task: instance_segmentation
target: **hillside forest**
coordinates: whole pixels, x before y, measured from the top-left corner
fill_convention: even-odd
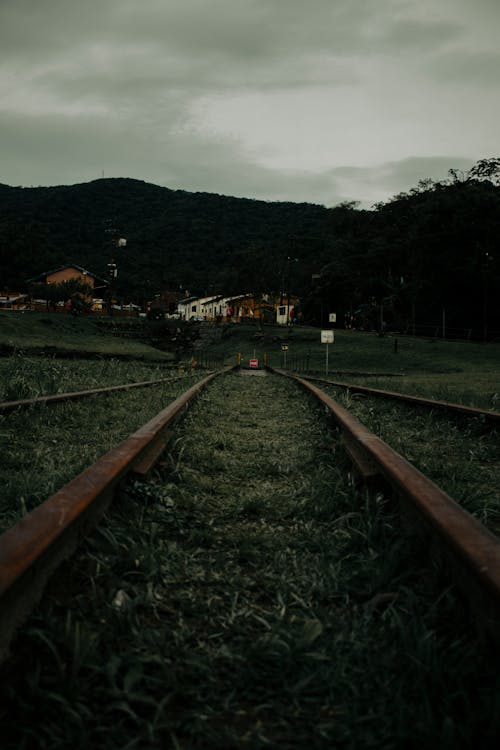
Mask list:
[[[339,324],[421,333],[446,327],[446,332],[473,332],[475,338],[500,338],[500,254],[496,248],[500,235],[500,158],[479,160],[467,174],[451,168],[445,181],[422,180],[413,188],[367,210],[354,203],[344,203],[331,208],[309,203],[270,202],[175,190],[127,178],[102,179],[78,185],[49,187],[13,187],[0,184],[0,290],[24,292],[38,275],[72,262],[105,279],[111,258],[118,264],[117,294],[120,299],[142,304],[165,290],[196,295],[275,291],[300,295],[302,319],[321,326],[335,310]],[[117,247],[118,237],[128,240],[125,247]]]

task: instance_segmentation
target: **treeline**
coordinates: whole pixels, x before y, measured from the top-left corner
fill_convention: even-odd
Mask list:
[[[500,256],[497,250],[500,227],[500,159],[480,160],[467,174],[451,170],[447,181],[424,180],[407,193],[402,193],[371,211],[356,211],[352,204],[331,209],[331,226],[315,297],[323,307],[333,300],[342,313],[352,314],[357,325],[378,329],[384,324],[397,330],[419,330],[444,327],[447,332],[473,329],[475,337],[500,336]]]
[[[414,188],[368,210],[361,210],[352,202],[329,209],[319,205],[261,201],[173,190],[130,179],[104,179],[79,185],[42,188],[16,188],[0,185],[0,288],[25,290],[29,279],[71,261],[104,278],[112,256],[119,270],[117,293],[127,301],[141,302],[166,289],[194,294],[229,293],[244,291],[289,290],[301,296],[304,317],[324,325],[329,312],[335,311],[340,322],[352,320],[359,327],[411,330],[423,325],[473,329],[487,336],[500,329],[500,313],[497,303],[500,291],[500,256],[496,249],[500,226],[500,159],[481,160],[466,175],[450,169],[449,179],[439,182],[423,180]],[[127,238],[127,247],[116,248],[118,237]]]

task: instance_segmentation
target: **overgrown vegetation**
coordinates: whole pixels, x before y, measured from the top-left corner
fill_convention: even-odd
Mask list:
[[[37,357],[18,354],[11,357],[0,359],[0,401],[5,401],[36,398],[45,395],[110,386],[163,378],[177,374],[177,370],[158,363],[144,363],[140,361],[125,361],[111,357],[99,360],[64,360],[48,357]]]
[[[500,500],[498,494],[500,479],[500,442],[497,430],[486,427],[481,418],[475,419],[445,415],[439,411],[433,411],[345,392],[325,387],[337,400],[348,408],[371,430],[387,442],[398,452],[428,476],[492,531],[500,536]]]
[[[154,386],[87,398],[81,401],[68,402],[47,407],[42,405],[0,416],[0,442],[2,495],[0,501],[0,532],[9,527],[84,469],[136,430],[192,384],[193,378],[188,375],[183,378]],[[14,380],[15,395],[34,393],[31,389],[23,391],[22,387],[28,380],[19,383]],[[90,363],[89,369],[97,372],[97,365],[103,363]]]
[[[406,537],[395,508],[380,496],[370,499],[347,481],[343,456],[334,448],[322,414],[294,384],[270,377],[232,376],[216,381],[203,393],[180,427],[166,474],[144,484],[130,486],[111,518],[94,533],[73,565],[64,568],[16,643],[17,659],[4,667],[0,705],[3,745],[6,749],[119,748],[328,748],[492,748],[499,732],[499,685],[495,665],[474,635],[466,614],[438,568],[431,569],[418,542]]]
[[[360,374],[348,380],[359,385],[366,385],[370,387],[452,402],[495,411],[500,410],[500,387],[497,368],[487,366],[481,372],[481,365],[478,361],[478,368],[475,372],[471,372],[472,363],[466,362],[464,357],[464,365],[459,372],[438,373],[422,372],[408,372],[408,374],[396,374],[390,378],[382,376],[371,377],[367,378]]]
[[[380,336],[371,333],[335,330],[335,343],[329,346],[329,376],[334,379],[470,404],[491,409],[498,409],[499,390],[500,348],[495,344],[468,343],[399,336]],[[226,358],[226,362],[235,362],[235,353],[240,351],[244,365],[255,355],[261,362],[266,354],[271,366],[321,377],[326,376],[326,347],[321,343],[318,329],[305,326],[297,326],[290,329],[277,326],[264,327],[262,333],[253,325],[232,325],[227,327],[224,337],[211,343],[208,351]],[[289,348],[282,352],[283,344]]]
[[[63,313],[15,312],[0,311],[0,353],[9,355],[13,353],[25,352],[58,356],[83,356],[110,357],[160,362],[173,361],[175,357],[172,352],[161,351],[148,344],[134,338],[127,339],[119,338],[99,328],[96,319],[81,316],[77,317]]]

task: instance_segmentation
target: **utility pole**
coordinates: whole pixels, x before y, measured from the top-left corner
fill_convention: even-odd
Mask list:
[[[287,326],[291,326],[290,317],[290,307],[291,285],[291,263],[300,261],[298,260],[300,259],[287,256],[287,272],[288,270],[287,277]]]
[[[487,252],[485,252],[482,266],[483,280],[483,340],[487,342],[488,332],[488,303],[489,289],[488,285],[489,269],[489,265],[494,258]]]
[[[113,300],[117,290],[118,267],[116,261],[116,252],[118,249],[126,246],[127,242],[125,238],[118,237],[116,228],[111,225],[111,220],[107,220],[108,226],[105,230],[106,233],[111,235],[110,244],[111,242],[111,255],[110,260],[107,265],[107,276],[109,284],[108,291],[108,312],[111,317],[113,314]]]

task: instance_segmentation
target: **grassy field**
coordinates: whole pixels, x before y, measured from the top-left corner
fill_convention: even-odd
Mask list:
[[[338,330],[335,334],[335,343],[329,346],[329,375],[353,382],[454,401],[495,409],[500,398],[500,344],[469,343],[387,335],[382,338],[373,333]],[[96,320],[59,314],[0,312],[0,349],[52,354],[78,352],[95,356],[140,359],[144,361],[171,362],[174,355],[154,348],[132,338],[118,338],[99,328]],[[326,372],[326,347],[320,341],[320,329],[298,326],[289,329],[277,326],[265,326],[261,332],[256,324],[231,324],[218,327],[202,323],[199,327],[200,339],[196,349],[181,357],[186,363],[193,357],[199,362],[213,366],[218,363],[235,364],[239,352],[245,364],[254,355],[262,361],[265,354],[271,365],[323,376]],[[281,346],[289,346],[285,354]]]
[[[129,486],[113,514],[87,542],[73,565],[64,567],[21,635],[17,647],[18,658],[3,669],[0,691],[1,747],[29,750],[137,749],[230,750],[237,748],[329,748],[446,749],[493,748],[500,728],[499,689],[496,665],[475,637],[468,616],[438,568],[429,568],[425,549],[400,526],[397,509],[379,495],[371,499],[352,486],[342,453],[328,429],[324,413],[293,383],[270,376],[233,375],[215,381],[200,397],[179,428],[167,471],[148,482]]]
[[[67,314],[45,313],[28,311],[22,312],[0,311],[0,348],[7,352],[15,351],[45,353],[51,354],[72,352],[105,356],[125,357],[148,360],[165,361],[173,359],[172,355],[153,348],[139,341],[115,337],[99,328],[96,319],[89,317],[74,317]]]
[[[329,346],[329,374],[337,379],[454,401],[495,409],[500,398],[500,344],[489,344],[458,342],[408,337],[380,336],[371,333],[340,330],[335,332],[335,343]],[[271,365],[322,376],[326,374],[326,347],[320,341],[320,331],[314,328],[298,327],[288,330],[281,327],[265,327],[261,339],[256,326],[244,325],[231,325],[222,338],[211,346],[212,350],[224,356],[227,362],[234,361],[236,351],[241,353],[244,362],[256,355],[260,361],[265,353]],[[282,345],[287,345],[286,363]],[[394,346],[397,339],[397,352]]]

